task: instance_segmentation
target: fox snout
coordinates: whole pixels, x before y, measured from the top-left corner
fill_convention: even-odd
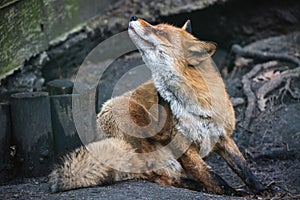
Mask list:
[[[130,20],[128,28],[128,31],[129,35],[138,48],[141,49],[147,47],[148,47],[149,43],[148,44],[144,41],[149,41],[149,39],[144,37],[150,33],[149,32],[146,28],[151,26],[151,25],[141,19],[140,19],[135,16],[133,16]],[[147,32],[148,34],[146,34]]]
[[[138,29],[151,27],[151,25],[145,21],[135,16],[131,17],[128,28],[130,30],[136,31]]]
[[[136,21],[139,19],[135,16],[133,16],[130,20],[129,25],[129,29],[134,29],[133,23],[132,22]]]

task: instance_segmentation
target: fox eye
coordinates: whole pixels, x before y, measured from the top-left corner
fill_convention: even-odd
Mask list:
[[[160,50],[159,51],[159,56],[163,58],[164,58],[164,57],[166,54],[164,51]]]
[[[166,32],[165,32],[161,30],[156,30],[156,33],[160,35],[165,36],[167,35]]]

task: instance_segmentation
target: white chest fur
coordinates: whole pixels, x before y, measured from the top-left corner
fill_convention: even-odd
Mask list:
[[[200,147],[200,154],[202,158],[209,154],[214,146],[218,141],[221,136],[225,135],[225,130],[215,122],[211,119],[212,112],[208,110],[202,108],[189,96],[183,91],[181,91],[181,84],[187,84],[185,80],[171,67],[164,66],[164,69],[159,68],[153,69],[152,67],[152,74],[154,83],[158,91],[164,100],[166,100],[170,105],[172,113],[178,122],[175,127],[181,134],[185,136],[195,144]]]

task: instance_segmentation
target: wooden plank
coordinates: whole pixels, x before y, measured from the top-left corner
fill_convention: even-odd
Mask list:
[[[50,45],[54,45],[67,39],[67,35],[80,30],[84,30],[84,23],[88,22],[93,17],[102,15],[111,3],[117,2],[114,0],[104,0],[100,2],[97,0],[51,0],[53,1],[43,0],[39,1],[33,0],[21,0],[17,1],[11,0],[6,0],[0,2],[0,48],[0,80],[11,74],[22,66],[25,60],[29,60],[30,58],[39,54],[48,49]]]
[[[21,0],[3,0],[1,1],[0,2],[0,10],[6,7],[11,6]]]
[[[42,29],[40,25],[44,23],[44,19],[41,10],[41,5],[40,1],[30,0],[24,1],[18,1],[11,5],[5,7],[1,9],[0,16],[0,28],[1,32],[0,43],[0,79],[4,77],[8,72],[8,74],[15,69],[21,67],[24,61],[29,58],[33,55],[35,55],[44,50],[48,47],[46,34]]]

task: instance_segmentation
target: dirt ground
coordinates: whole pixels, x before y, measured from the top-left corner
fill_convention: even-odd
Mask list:
[[[106,186],[81,189],[54,194],[48,193],[48,186],[45,180],[39,179],[30,179],[21,184],[9,186],[4,186],[0,188],[0,199],[60,199],[87,199],[91,200],[96,199],[109,199],[113,200],[126,199],[193,199],[207,199],[211,200],[216,199],[220,200],[235,199],[242,199],[244,198],[232,197],[226,197],[201,193],[184,189],[178,188],[174,188],[162,186],[157,185],[157,184],[141,180],[132,180],[116,183],[112,185]]]

